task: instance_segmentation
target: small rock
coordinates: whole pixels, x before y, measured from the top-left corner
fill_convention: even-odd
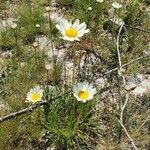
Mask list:
[[[126,84],[124,88],[126,89],[124,90],[130,91],[135,89],[136,88],[136,84],[132,83],[134,82],[130,82]]]
[[[150,80],[148,79],[146,80],[143,81],[143,83],[142,81],[140,85],[147,90],[150,91]]]
[[[13,54],[12,53],[11,51],[8,51],[4,52],[1,54],[3,58],[11,58]]]
[[[137,96],[141,96],[146,93],[146,89],[140,86],[140,87],[135,88],[132,92],[133,94],[133,95]]]

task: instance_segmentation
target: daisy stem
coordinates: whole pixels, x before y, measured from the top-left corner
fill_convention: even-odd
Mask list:
[[[29,9],[31,15],[32,13],[32,4],[31,0],[27,1],[29,2]]]
[[[65,59],[64,66],[64,88],[66,93],[66,85],[67,83],[66,84],[67,80],[66,82],[67,79],[66,74],[67,74],[66,67],[66,61]]]
[[[73,50],[73,61],[74,67],[73,65],[73,70],[72,83],[76,82],[75,81],[75,73],[76,69],[75,71],[76,67],[76,54],[74,48]],[[74,43],[73,46],[71,47],[74,47]]]
[[[34,47],[35,53],[35,64],[37,64],[37,49],[38,48]]]
[[[50,103],[46,103],[44,106],[44,111],[45,121],[48,122],[48,118],[50,110]]]
[[[49,70],[46,70],[47,80],[47,85],[49,81]]]
[[[18,50],[18,41],[17,30],[15,29],[13,29],[15,40],[16,47]]]
[[[50,14],[50,12],[48,12],[48,16],[49,26],[50,31],[49,29],[50,32],[49,33],[51,45],[51,48],[53,56],[54,58],[54,52],[53,45],[53,41],[52,28],[52,24]]]

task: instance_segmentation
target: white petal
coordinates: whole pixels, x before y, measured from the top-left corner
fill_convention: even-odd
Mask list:
[[[79,38],[79,37],[82,37],[85,33],[88,33],[90,31],[88,29],[83,31],[83,32],[80,32],[77,37]],[[85,31],[85,32],[84,32]]]
[[[87,102],[87,100],[82,100],[83,103]]]
[[[86,24],[84,23],[86,22],[82,23],[77,27],[78,32],[79,31],[82,29],[84,29],[82,30],[86,29]]]
[[[87,29],[83,31],[85,33],[83,34],[90,32],[90,31],[91,30]]]
[[[78,87],[79,86],[75,85],[73,87],[73,92],[77,92],[78,91]]]
[[[65,36],[63,37],[62,38],[62,39],[70,41],[74,41],[76,39],[74,38],[70,38],[66,36]]]
[[[84,88],[88,89],[89,83],[86,81],[83,82]]]
[[[83,89],[83,83],[79,82],[78,85],[78,87],[80,90]]]
[[[56,27],[58,30],[61,30],[61,28],[59,24],[57,24]]]
[[[77,36],[76,39],[77,41],[81,41],[80,40]]]
[[[65,30],[69,28],[70,28],[70,23],[65,19],[64,19],[60,21],[60,26],[61,26],[63,30]]]
[[[76,19],[72,26],[72,28],[77,28],[79,25],[79,19]]]

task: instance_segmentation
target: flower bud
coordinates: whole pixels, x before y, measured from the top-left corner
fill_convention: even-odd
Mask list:
[[[40,25],[38,24],[34,25],[38,28],[40,28]]]
[[[50,10],[51,10],[49,6],[48,6],[45,8],[48,13]]]
[[[38,47],[38,43],[36,42],[34,42],[33,45],[34,48],[37,48]]]

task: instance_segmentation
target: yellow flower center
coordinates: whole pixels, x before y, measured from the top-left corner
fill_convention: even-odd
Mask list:
[[[34,93],[33,93],[32,97],[32,101],[35,102],[36,102],[40,101],[42,96],[41,93],[36,92]]]
[[[81,90],[78,95],[79,97],[79,98],[87,100],[85,99],[88,99],[89,95],[90,97],[89,91],[85,90]]]
[[[65,31],[65,32],[68,37],[73,38],[77,36],[78,35],[78,31],[76,29],[72,28],[68,29]]]

